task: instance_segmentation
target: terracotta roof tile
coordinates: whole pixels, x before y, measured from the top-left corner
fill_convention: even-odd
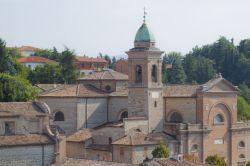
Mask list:
[[[128,135],[119,139],[112,143],[112,144],[117,145],[153,145],[157,144],[157,142],[150,139],[152,138],[148,137],[146,136],[148,135],[138,132],[140,133],[136,133],[133,135]]]
[[[201,86],[199,85],[167,85],[163,87],[165,88],[163,90],[164,94],[164,97],[192,97],[196,96],[196,93],[198,89]]]
[[[102,97],[107,96],[110,94],[106,92],[98,89],[90,85],[78,84],[78,95],[76,96],[81,97]]]
[[[113,70],[105,70],[101,71],[97,71],[90,75],[88,75],[84,77],[79,79],[80,80],[128,80],[128,75],[121,73],[118,72]]]
[[[86,128],[84,129],[78,130],[78,131],[72,134],[67,137],[67,141],[74,142],[82,142],[86,141],[86,140],[91,138],[92,137],[91,130],[91,129]]]
[[[17,49],[17,50],[22,51],[36,51],[40,49],[30,46],[23,46],[18,48]]]
[[[40,63],[53,64],[57,64],[57,62],[43,57],[34,56],[31,56],[27,57],[23,57],[16,60],[20,63]]]
[[[77,56],[75,57],[76,61],[83,62],[100,62],[107,63],[107,61],[105,59],[97,57],[98,58],[88,57],[81,56]]]
[[[39,117],[39,115],[46,116],[44,108],[41,108],[42,105],[39,105],[43,103],[29,102],[0,102],[0,116],[12,116],[23,115],[29,117],[34,117],[38,115]]]
[[[48,97],[76,97],[77,95],[77,91],[78,85],[64,85],[66,86],[62,86],[62,87],[51,90],[52,91],[45,92],[39,95],[41,97],[45,96]]]
[[[34,86],[36,86],[42,90],[43,92],[47,92],[52,90],[59,89],[65,86],[65,84],[37,84]]]
[[[49,137],[45,135],[35,134],[29,134],[27,135],[14,135],[4,136],[0,136],[0,146],[9,146],[26,145],[45,144],[51,144],[54,142]]]

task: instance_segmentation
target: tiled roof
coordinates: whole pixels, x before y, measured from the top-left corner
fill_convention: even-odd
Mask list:
[[[26,145],[30,145],[47,144],[52,144],[53,142],[53,140],[48,137],[49,136],[38,134],[28,134],[26,135],[14,135],[4,136],[0,136],[0,146],[9,146]]]
[[[94,87],[90,85],[76,84],[78,85],[67,85],[60,87],[62,88],[57,88],[41,94],[40,93],[40,97],[76,97],[106,97],[110,94],[106,92],[105,92]]]
[[[31,56],[27,57],[23,57],[16,60],[20,63],[40,63],[53,64],[57,64],[57,62],[43,57],[34,56]]]
[[[59,88],[54,89],[47,92],[45,92],[39,95],[40,97],[44,96],[49,97],[77,97],[77,89],[78,85],[66,85],[64,86],[63,86]]]
[[[128,96],[128,89],[126,88],[120,89],[122,88],[118,89],[116,89],[118,90],[111,93],[110,94],[109,96]]]
[[[91,133],[91,129],[86,128],[84,129],[78,130],[78,131],[72,134],[67,137],[67,141],[74,142],[82,142],[86,141],[86,140],[91,138],[92,134]]]
[[[27,117],[33,117],[41,115],[39,116],[45,116],[45,110],[43,109],[47,107],[41,107],[42,105],[42,103],[34,102],[0,102],[0,116],[14,116],[23,115]]]
[[[94,128],[95,129],[99,129],[105,127],[109,127],[122,128],[124,125],[125,124],[121,121],[117,121],[115,122],[108,122]]]
[[[36,86],[42,90],[44,92],[48,92],[48,91],[61,88],[65,86],[65,84],[37,84],[34,86]]]
[[[78,79],[81,80],[128,80],[128,75],[121,73],[118,72],[113,70],[105,70],[101,71],[100,72],[98,71],[93,73],[93,74],[85,76],[85,77]]]
[[[120,163],[112,162],[102,161],[92,160],[82,159],[78,159],[68,158],[68,159],[62,162],[60,162],[50,165],[53,166],[132,166],[132,164]]]
[[[132,135],[128,135],[117,140],[112,143],[112,144],[117,145],[154,145],[158,143],[156,141],[152,141],[150,137],[147,137],[147,135],[139,132]]]
[[[30,46],[23,46],[18,48],[17,49],[17,50],[22,51],[36,51],[40,49]]]
[[[77,56],[75,57],[76,61],[83,62],[98,62],[107,63],[107,61],[105,59],[97,57],[98,58],[88,57],[81,56]]]
[[[164,97],[192,97],[196,96],[197,91],[200,86],[201,85],[166,85],[165,87],[164,85],[163,94],[164,92]]]

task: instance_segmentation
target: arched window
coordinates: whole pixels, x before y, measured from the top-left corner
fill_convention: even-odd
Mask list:
[[[241,159],[245,159],[245,155],[244,154],[240,154],[239,157]]]
[[[177,123],[181,123],[183,121],[182,116],[177,112],[173,112],[175,113],[172,113],[169,120],[171,121],[169,122]]]
[[[238,145],[238,147],[242,148],[246,146],[245,145],[244,141],[240,141]]]
[[[61,111],[57,111],[59,112],[56,112],[54,117],[54,121],[64,121],[64,115]]]
[[[155,65],[152,66],[152,71],[151,76],[152,82],[157,82],[157,66]]]
[[[222,124],[224,120],[222,115],[221,114],[217,114],[214,118],[214,124]]]
[[[123,118],[128,118],[128,111],[124,111],[124,113],[123,111],[120,117],[120,120],[123,120]]]
[[[141,83],[142,81],[142,67],[139,65],[137,65],[136,68],[136,81],[137,83]]]
[[[198,152],[198,145],[196,144],[192,146],[191,151],[191,152],[196,153],[194,152]]]

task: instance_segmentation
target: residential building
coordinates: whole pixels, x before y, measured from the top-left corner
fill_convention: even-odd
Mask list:
[[[24,57],[17,59],[18,62],[29,68],[33,70],[38,66],[43,66],[47,64],[52,65],[54,65],[59,64],[57,62],[43,57],[33,56],[27,56],[29,57]]]
[[[115,69],[114,70],[118,72],[123,73],[128,75],[128,61],[125,59],[122,59],[118,60],[115,64]]]
[[[18,47],[17,50],[20,51],[21,55],[26,57],[29,56],[34,56],[35,52],[39,50],[40,49],[30,46],[20,46],[22,47]]]

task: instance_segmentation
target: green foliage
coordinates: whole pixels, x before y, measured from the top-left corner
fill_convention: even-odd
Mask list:
[[[75,57],[74,53],[72,53],[74,52],[68,49],[67,47],[61,54],[60,62],[59,64],[61,67],[61,74],[62,72],[64,82],[68,84],[71,84],[76,82],[77,74],[76,70],[75,69],[75,65],[74,67],[73,61]]]
[[[187,55],[184,59],[183,65],[187,76],[187,82],[190,83],[195,83],[193,82],[200,83],[198,84],[204,83],[211,79],[214,75],[215,74],[215,70],[213,67],[213,61],[204,57],[199,56],[197,57],[191,55]]]
[[[249,120],[250,118],[250,107],[249,103],[247,103],[245,99],[243,97],[239,96],[237,101],[238,117],[239,120]]]
[[[206,164],[209,164],[213,166],[227,166],[227,164],[223,158],[217,155],[211,155],[213,156],[208,156],[205,161]]]
[[[38,92],[36,88],[32,87],[32,86],[28,81],[24,79],[19,76],[12,76],[8,74],[0,73],[0,101],[3,102],[23,101],[27,101],[34,100],[37,96]]]
[[[240,93],[242,97],[244,97],[245,100],[249,103],[250,103],[250,89],[249,88],[245,83],[244,81],[243,83],[239,85]]]
[[[32,84],[47,84],[60,83],[64,83],[64,79],[62,74],[61,71],[61,67],[58,65],[47,65],[43,66],[38,66],[34,69],[36,70],[29,70],[29,73],[28,78]]]
[[[10,48],[6,47],[7,55],[8,53],[9,57],[13,58],[17,59],[15,58],[20,58],[21,56],[20,50],[19,52],[17,49],[18,48]]]
[[[156,146],[156,147],[152,152],[153,157],[156,158],[168,158],[170,154],[170,151],[164,143],[160,143],[160,144]]]
[[[183,68],[182,64],[182,60],[183,58],[180,53],[172,52],[164,56],[163,59],[163,61],[165,61],[165,63],[169,63],[170,60],[172,63],[172,68],[170,69],[163,69],[163,83],[168,84],[166,83],[173,84],[181,84],[185,83],[186,79],[186,75]]]
[[[15,68],[15,60],[9,56],[6,48],[6,43],[1,38],[0,40],[0,72],[3,73],[13,74],[17,74],[17,70]]]
[[[38,56],[46,58],[57,61],[58,62],[59,62],[61,58],[60,53],[59,54],[57,50],[54,46],[52,50],[48,49],[38,50],[35,52],[34,56]]]

